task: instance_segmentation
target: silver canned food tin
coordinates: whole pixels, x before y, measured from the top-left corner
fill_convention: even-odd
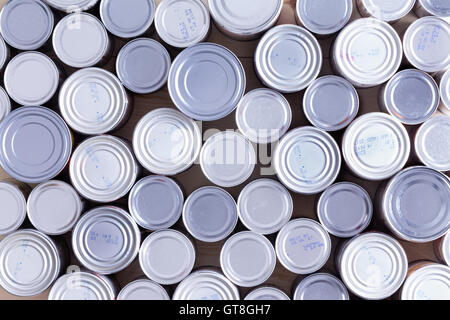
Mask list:
[[[390,0],[358,0],[356,1],[359,11],[362,16],[369,17],[373,17],[390,23],[394,23],[407,15],[411,11],[414,6],[416,0],[398,0],[394,1]]]
[[[170,285],[178,283],[188,276],[191,272],[194,266],[196,255],[194,246],[188,238],[180,232],[175,230],[166,229],[153,232],[143,241],[139,254],[139,260],[141,268],[148,278],[160,284],[166,285]]]
[[[139,279],[129,283],[122,289],[117,297],[117,300],[171,300],[166,290],[159,284],[153,281],[146,279]]]
[[[441,102],[439,110],[443,113],[450,116],[450,69],[448,69],[437,74],[436,79],[439,84]]]
[[[326,132],[314,127],[302,127],[290,131],[281,139],[275,151],[273,162],[273,166],[279,179],[287,188],[296,193],[309,194],[315,194],[321,192],[333,183],[336,179],[339,173],[341,165],[341,157],[339,147],[333,138]]]
[[[450,2],[443,0],[417,0],[416,2],[415,11],[416,15],[420,17],[427,16],[437,16],[445,19],[450,17]]]
[[[177,108],[182,112],[193,119],[205,121],[211,121],[221,119],[231,113],[237,106],[245,91],[246,81],[245,72],[241,63],[234,53],[220,45],[212,43],[201,43],[192,46],[182,51],[173,62],[169,73],[168,84],[168,88],[171,99]]]
[[[295,289],[293,299],[296,300],[349,300],[349,294],[344,284],[336,277],[330,274],[326,273],[318,273],[308,276],[301,281]]]
[[[401,300],[450,300],[450,267],[430,262],[421,262],[423,263],[418,263],[411,266],[407,277],[401,291]]]
[[[356,175],[361,178],[369,180],[381,180],[389,178],[402,169],[405,165],[409,157],[410,151],[410,141],[409,136],[404,126],[395,118],[384,113],[375,112],[366,114],[357,118],[345,131],[342,142],[342,151],[344,159],[349,169]]]
[[[450,266],[450,232],[448,232],[448,233],[434,242],[435,251],[437,256],[440,261],[449,266]]]
[[[346,26],[339,34],[334,43],[332,51],[332,61],[334,69],[341,75],[357,87],[371,87],[379,85],[390,79],[397,72],[402,60],[402,43],[396,31],[386,22],[373,18],[363,18],[354,21]]]
[[[0,202],[2,205],[2,213],[0,217],[0,235],[8,234],[18,229],[24,221],[27,213],[26,210],[26,203],[29,191],[29,187],[27,185],[7,180],[2,180],[0,183]]]
[[[112,206],[103,206],[91,210],[82,215],[80,219],[77,223],[72,233],[72,242],[73,252],[80,263],[85,267],[93,272],[106,275],[116,273],[126,268],[134,260],[138,253],[141,240],[140,230],[130,215],[122,209]]]
[[[7,93],[3,88],[4,87],[0,87],[0,124],[4,118],[11,112],[11,102],[9,97]]]
[[[10,58],[10,50],[8,46],[6,44],[2,36],[0,34],[0,72],[3,71],[3,70]]]
[[[95,6],[98,1],[99,0],[41,0],[45,2],[50,6],[58,10],[68,13],[84,11],[88,10]]]
[[[253,290],[249,293],[247,295],[244,299],[245,300],[273,300],[271,301],[278,300],[290,300],[289,296],[287,295],[282,291],[281,290],[274,287],[267,286],[265,287],[261,287]]]
[[[301,218],[289,221],[280,231],[276,239],[275,247],[278,259],[283,266],[290,271],[297,274],[308,274],[313,273],[322,268],[329,259],[331,251],[331,240],[329,235],[325,229],[317,222],[313,220],[305,218]]]

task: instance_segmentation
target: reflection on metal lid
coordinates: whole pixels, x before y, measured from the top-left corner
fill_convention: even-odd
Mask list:
[[[42,0],[52,7],[59,10],[67,13],[78,12],[88,10],[95,6],[98,1],[99,0]]]
[[[412,272],[405,281],[401,293],[401,300],[450,300],[450,267],[433,263],[429,263]]]
[[[415,0],[394,0],[396,1],[388,0],[357,0],[357,3],[359,10],[363,16],[371,16],[384,21],[389,22],[395,22],[407,15],[412,9],[415,3]]]
[[[150,280],[144,279],[139,279],[129,283],[122,289],[117,297],[117,300],[171,300],[166,290],[160,285]]]
[[[294,300],[349,300],[349,295],[347,289],[343,283],[337,278],[331,274],[323,273],[316,273],[305,278],[299,283],[295,290],[294,295]]]
[[[272,287],[261,287],[251,291],[244,299],[245,300],[290,300],[289,296],[287,295],[282,291],[276,288]]]

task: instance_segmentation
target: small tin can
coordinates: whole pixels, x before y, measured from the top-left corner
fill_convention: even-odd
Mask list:
[[[174,225],[180,217],[182,212],[184,197],[182,190],[176,182],[168,177],[152,175],[144,178],[136,183],[130,193],[128,200],[128,206],[133,219],[143,228],[150,230],[159,230],[168,228]]]
[[[333,138],[326,132],[314,127],[305,126],[292,130],[285,135],[280,141],[276,148],[273,160],[273,166],[280,181],[289,189],[294,192],[304,194],[316,194],[324,190],[335,181],[339,173],[341,165],[341,157],[339,147]]]
[[[291,220],[283,227],[277,235],[275,247],[278,259],[283,266],[288,270],[297,274],[308,274],[313,273],[322,268],[329,259],[331,251],[331,240],[329,235],[325,229],[317,222],[313,220],[305,218]]]
[[[326,273],[316,273],[306,277],[296,286],[293,297],[294,300],[332,300],[336,301],[341,300],[349,300],[349,294],[344,284],[336,277],[330,274]]]
[[[251,231],[265,235],[272,234],[277,232],[291,219],[293,211],[293,200],[291,195],[287,189],[281,184],[275,180],[263,178],[253,181],[245,186],[239,196],[237,204],[239,217],[242,223]]]
[[[203,172],[207,179],[218,186],[225,187],[231,187],[239,185],[246,181],[253,173],[256,162],[256,152],[252,144],[240,134],[233,131],[224,131],[213,135],[205,142],[201,150],[200,157],[200,165]]]
[[[259,78],[266,86],[284,93],[291,93],[301,91],[311,84],[318,76],[322,66],[322,51],[318,42],[314,36],[304,28],[294,25],[280,25],[271,29],[263,36],[258,45],[254,56],[256,72]]]
[[[4,118],[11,112],[11,102],[9,97],[6,91],[0,85],[0,124]]]
[[[11,180],[0,180],[0,202],[2,205],[2,213],[0,217],[0,236],[8,234],[18,229],[24,221],[27,213],[26,203],[30,188],[26,184],[15,182]]]
[[[192,236],[198,240],[205,242],[215,242],[220,241],[228,237],[233,231],[236,226],[238,220],[238,216],[236,202],[230,194],[221,188],[215,187],[203,187],[194,191],[187,199],[183,208],[183,222],[186,228]]]
[[[448,233],[434,242],[434,246],[436,255],[441,262],[449,266],[450,266],[450,232],[448,232]]]
[[[72,233],[72,245],[74,255],[83,266],[96,273],[106,275],[116,273],[126,268],[134,260],[138,253],[141,240],[141,235],[138,227],[128,212],[117,207],[111,206],[104,206],[95,208],[83,214],[77,223]]]
[[[450,69],[446,69],[448,70],[440,72],[436,76],[436,81],[438,82],[440,91],[440,104],[439,111],[440,111],[445,114],[450,116]]]
[[[303,107],[304,113],[308,120],[317,128],[327,131],[337,131],[343,129],[351,123],[357,115],[359,110],[359,97],[357,91],[350,82],[343,78],[337,76],[329,75],[317,79],[307,88],[303,98]]]
[[[171,46],[178,48],[185,48],[203,41],[207,38],[210,30],[210,15],[206,6],[199,0],[165,0],[160,3],[157,8],[155,18],[155,27],[159,36],[163,41]]]
[[[279,140],[287,131],[291,125],[292,117],[292,113],[290,105],[286,98],[279,93],[271,89],[259,88],[249,92],[240,100],[236,113],[236,123],[241,133],[251,141],[255,143],[259,143],[263,144],[272,143]]]
[[[146,279],[139,279],[129,283],[122,289],[117,297],[117,300],[171,300],[166,290],[159,284],[153,281]]]
[[[139,121],[134,131],[133,138],[133,147],[137,158],[141,165],[149,171],[156,174],[167,175],[175,175],[190,168],[199,155],[202,141],[200,128],[194,121],[178,111],[170,108],[159,108],[150,112]]]
[[[373,17],[386,22],[391,23],[396,22],[407,15],[413,8],[416,0],[394,0],[396,1],[388,0],[356,0],[357,6],[361,15],[365,17]]]
[[[419,17],[430,16],[435,16],[440,17],[445,19],[450,17],[450,3],[444,0],[440,1],[441,0],[417,0],[414,10],[416,15]]]
[[[260,0],[256,1],[248,0],[238,2],[223,0],[208,0],[208,4],[211,15],[215,22],[217,28],[225,34],[237,40],[248,40],[256,38],[276,24],[281,13],[283,2],[282,0]]]
[[[220,45],[212,43],[199,43],[188,48],[182,51],[173,62],[169,73],[168,84],[168,88],[171,99],[177,108],[182,112],[193,119],[205,121],[211,121],[221,119],[231,113],[237,106],[245,91],[246,81],[245,72],[241,63],[234,53]]]
[[[57,176],[66,166],[69,161],[72,149],[73,142],[71,132],[61,117],[53,111],[44,107],[22,107],[13,111],[4,119],[0,125],[0,165],[10,176],[17,180],[27,183],[39,183],[47,181]]]
[[[377,86],[389,80],[397,71],[400,66],[402,59],[402,44],[400,38],[395,30],[386,22],[373,18],[363,18],[354,21],[346,26],[339,34],[334,43],[332,51],[332,57],[333,69],[349,81],[355,86],[360,88]]]
[[[82,134],[90,135],[103,134],[119,128],[126,120],[130,112],[130,100],[124,88],[118,78],[110,72],[99,68],[86,68],[77,71],[64,81],[59,94],[59,106],[61,114],[69,126],[76,131]]]
[[[287,295],[281,290],[274,287],[268,286],[264,286],[266,287],[260,287],[251,291],[244,299],[249,301],[254,300],[269,300],[273,301],[278,300],[290,300],[289,296]]]
[[[2,72],[7,64],[10,58],[11,53],[9,48],[6,44],[3,38],[0,33],[0,72]]]
[[[166,285],[170,285],[178,283],[188,276],[191,272],[194,266],[196,254],[194,246],[190,240],[185,235],[178,231],[167,229],[153,232],[143,241],[139,254],[139,261],[142,270],[148,278],[160,284]]]
[[[44,2],[55,9],[68,13],[79,12],[89,10],[95,6],[97,4],[98,0],[41,0]]]
[[[409,136],[404,126],[395,118],[382,112],[375,112],[366,114],[357,118],[345,131],[342,142],[342,151],[344,159],[349,169],[357,176],[363,179],[376,181],[386,179],[392,176],[404,167],[409,157],[410,151],[410,141]]]

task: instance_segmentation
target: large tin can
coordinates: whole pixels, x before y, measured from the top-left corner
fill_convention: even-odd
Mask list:
[[[439,260],[443,263],[449,266],[450,266],[450,232],[447,233],[447,234],[440,238],[435,241],[434,244],[435,252]]]
[[[277,288],[270,286],[263,286],[265,287],[260,287],[255,289],[248,293],[244,299],[245,300],[273,300],[271,301],[278,300],[290,300],[289,296],[281,290]]]
[[[53,8],[65,12],[63,13],[68,13],[79,12],[89,10],[95,6],[97,4],[98,0],[41,0],[43,1]]]
[[[4,87],[0,87],[0,124],[4,118],[11,112],[11,102],[9,97],[7,93],[3,88]]]
[[[441,102],[439,109],[439,111],[440,111],[445,114],[450,116],[450,68],[446,70],[438,73],[435,78],[439,85]]]
[[[407,15],[413,8],[416,0],[394,0],[396,1],[388,0],[356,0],[357,6],[362,16],[369,17],[373,17],[387,22],[392,23],[396,22]]]
[[[0,235],[6,235],[18,229],[23,223],[26,217],[27,212],[26,203],[30,191],[30,187],[24,183],[16,182],[10,179],[0,181],[0,202],[2,205],[2,213],[0,217]]]
[[[116,300],[171,300],[166,290],[163,286],[153,281],[146,279],[141,278],[133,281],[124,286],[118,295]]]
[[[435,16],[440,17],[449,21],[450,15],[450,3],[444,0],[443,1],[429,0],[416,0],[416,4],[414,10],[416,15],[420,17],[429,16]]]
[[[340,279],[330,274],[326,273],[316,273],[308,276],[299,282],[299,284],[295,287],[293,296],[293,300],[349,300],[349,294],[345,286]]]

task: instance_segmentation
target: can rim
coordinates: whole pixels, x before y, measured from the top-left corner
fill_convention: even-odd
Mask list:
[[[409,275],[406,279],[403,285],[401,292],[401,300],[421,300],[415,295],[420,294],[420,287],[421,283],[426,281],[441,282],[448,286],[448,282],[450,281],[450,267],[442,265],[435,263],[431,263],[431,264],[423,266]],[[448,296],[443,296],[442,299],[448,298]]]
[[[73,0],[70,2],[75,2],[75,4],[66,4],[67,1],[51,0],[43,0],[45,3],[52,7],[56,9],[67,13],[71,13],[76,12],[89,10],[91,8],[99,1],[97,0]]]
[[[348,300],[350,299],[348,291],[344,284],[338,278],[331,274],[321,272],[323,273],[317,273],[309,275],[300,282],[295,289],[294,293],[293,300],[304,300],[304,295],[308,289],[308,287],[315,282],[326,282],[330,284],[336,289],[340,291],[341,298],[337,300]]]
[[[5,42],[1,34],[0,35],[0,70],[2,70],[10,56],[10,51]],[[1,19],[1,14],[0,17]]]
[[[11,112],[11,102],[9,96],[4,88],[0,86],[0,124],[4,118]]]
[[[266,286],[264,287],[260,287],[255,289],[250,292],[245,296],[244,300],[268,300],[267,297],[270,297],[270,300],[291,300],[289,296],[281,290],[277,288],[270,286]],[[265,299],[260,299],[263,298]]]
[[[450,265],[450,232],[449,232],[445,235],[444,236],[442,242],[442,256],[445,262],[449,267]]]
[[[8,192],[15,198],[18,205],[17,219],[13,224],[8,227],[0,229],[0,235],[5,235],[10,233],[16,230],[21,226],[24,221],[27,214],[26,205],[26,200],[25,196],[19,187],[7,181],[0,181],[0,189]],[[4,207],[4,202],[3,205]]]
[[[445,113],[450,115],[450,69],[449,69],[444,72],[444,73],[440,81],[440,87],[439,85],[441,101],[445,108]]]
[[[404,0],[404,4],[403,4],[402,8],[394,10],[394,12],[383,12],[382,8],[378,5],[374,4],[373,0],[359,0],[357,2],[358,6],[362,5],[364,9],[362,10],[366,10],[372,17],[391,23],[395,22],[407,15],[411,11],[415,4],[415,0]]]
[[[118,295],[116,300],[129,300],[130,298],[129,296],[132,295],[134,290],[145,290],[145,289],[153,291],[153,293],[159,295],[160,300],[171,300],[166,290],[163,286],[151,280],[147,279],[139,279],[133,281],[129,283],[124,287],[122,289]],[[132,297],[131,300],[136,300]]]

